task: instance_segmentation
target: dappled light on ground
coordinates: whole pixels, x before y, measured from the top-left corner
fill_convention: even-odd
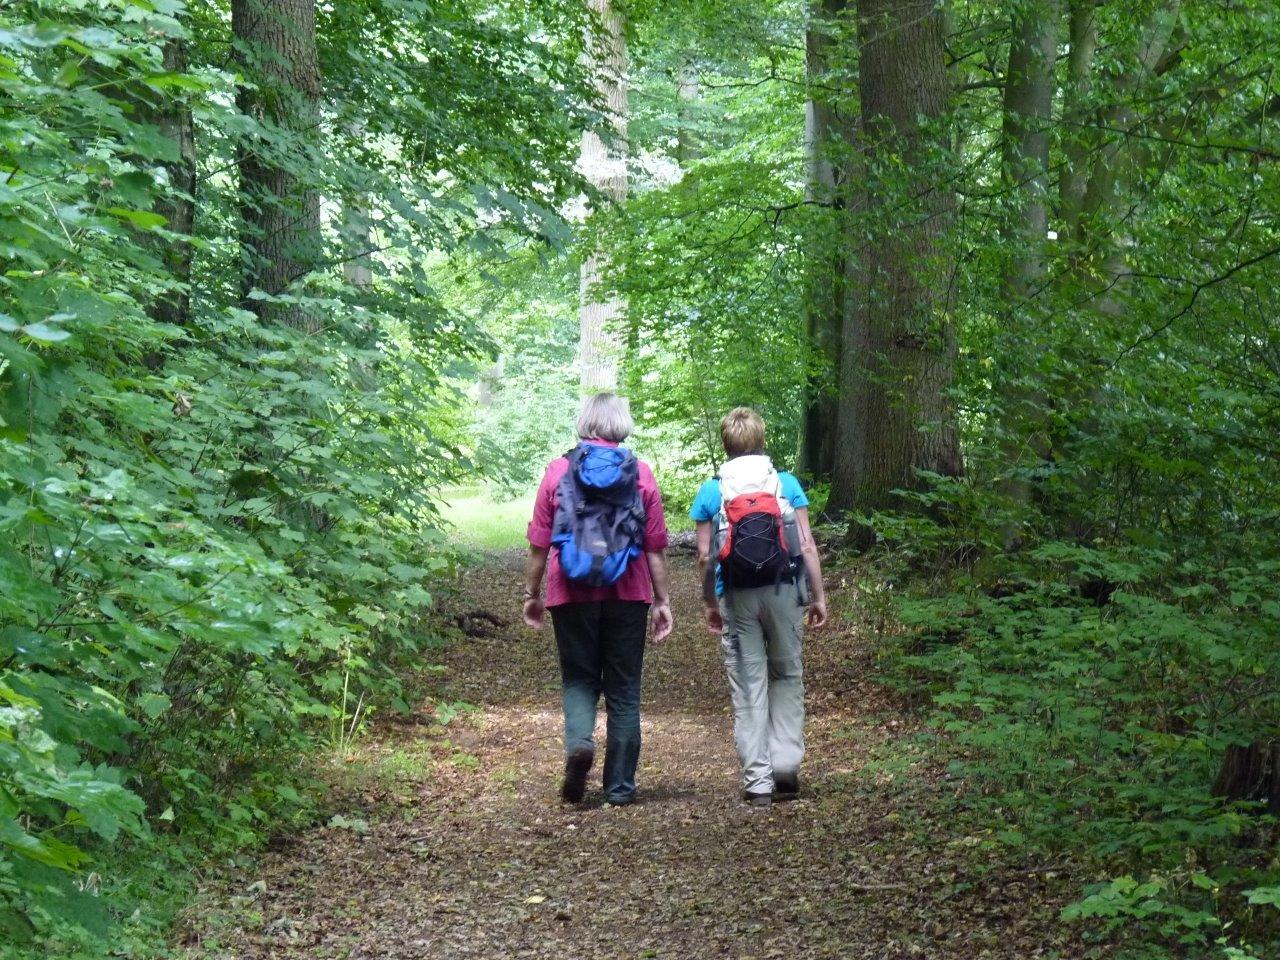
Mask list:
[[[717,644],[698,623],[689,561],[675,565],[678,633],[648,661],[639,801],[628,809],[604,806],[596,778],[582,806],[564,807],[556,798],[561,757],[558,682],[551,638],[517,626],[518,560],[514,555],[471,573],[450,604],[462,622],[486,625],[454,642],[415,723],[386,725],[356,756],[369,771],[347,795],[343,820],[285,843],[254,872],[210,893],[188,935],[196,957],[261,958],[610,958],[1020,958],[1051,955],[1066,933],[1054,920],[1070,886],[1034,865],[1001,865],[973,852],[978,839],[952,835],[931,811],[931,800],[948,787],[939,772],[894,752],[913,724],[888,695],[866,682],[867,653],[854,630],[833,630],[809,641],[810,750],[802,800],[755,811],[738,800],[738,773]],[[477,610],[504,620],[474,619]],[[894,756],[905,773],[890,773]]]

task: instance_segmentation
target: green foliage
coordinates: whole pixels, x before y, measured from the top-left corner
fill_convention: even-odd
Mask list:
[[[578,337],[577,276],[565,258],[549,262],[542,251],[524,249],[493,263],[467,258],[449,265],[459,276],[451,283],[451,301],[474,318],[475,326],[484,332],[498,355],[458,370],[458,379],[476,385],[471,419],[464,431],[478,473],[499,490],[494,495],[526,493],[537,484],[548,461],[573,444],[573,423],[580,394],[575,361]]]
[[[1272,641],[1278,627],[1280,558],[1224,564],[1207,549],[1147,529],[1138,542],[1082,544],[1059,539],[1042,539],[1015,554],[1000,552],[1002,504],[964,482],[942,481],[921,500],[946,523],[927,518],[875,517],[885,567],[907,587],[895,602],[897,631],[886,636],[886,664],[903,689],[927,695],[954,774],[968,784],[959,808],[998,826],[1000,841],[1011,849],[1050,858],[1066,852],[1088,856],[1118,874],[1063,912],[1066,919],[1106,920],[1103,929],[1190,945],[1211,944],[1226,920],[1250,917],[1255,934],[1274,929],[1274,921],[1244,909],[1248,885],[1275,879],[1275,871],[1257,852],[1273,827],[1252,805],[1227,802],[1211,791],[1226,748],[1274,730],[1280,713],[1280,651]],[[949,565],[959,549],[970,559],[960,572]],[[930,566],[936,571],[928,588],[917,577]]]
[[[321,19],[320,48],[330,101],[323,132],[269,130],[233,107],[240,78],[225,72],[230,29],[222,7],[153,0],[50,2],[30,0],[0,13],[0,652],[0,939],[65,956],[124,943],[161,911],[123,923],[133,906],[126,852],[161,861],[189,843],[215,849],[250,845],[284,820],[311,815],[305,753],[349,737],[369,711],[406,707],[399,676],[432,642],[420,624],[432,581],[453,564],[430,493],[465,469],[449,365],[479,359],[485,338],[441,302],[424,265],[426,251],[560,230],[551,208],[573,181],[571,125],[584,111],[573,44],[554,49],[529,35],[578,37],[576,6],[506,4],[501,11],[424,3],[342,5]],[[279,295],[256,290],[240,301],[236,157],[248,143],[297,176],[307,189],[361,210],[369,229],[352,233],[350,216],[326,215],[313,272]],[[159,118],[191,110],[200,147],[195,237],[172,233],[166,212],[182,201],[168,170],[180,154]],[[160,297],[188,286],[163,253],[189,243],[194,251],[190,316],[179,326],[154,320]],[[320,333],[306,334],[244,308],[275,302],[299,305]],[[361,240],[374,277],[369,285],[347,283],[339,266]],[[166,69],[164,43],[183,43],[190,68]],[[393,109],[370,93],[395,90]],[[97,897],[90,876],[108,878]]]
[[[803,4],[723,0],[627,3],[633,57],[630,200],[614,208],[589,195],[579,243],[561,218],[585,193],[574,168],[579,128],[604,118],[581,73],[586,10],[580,0],[363,0],[319,7],[320,127],[288,129],[240,112],[238,96],[259,82],[221,4],[172,0],[19,0],[0,9],[0,938],[35,951],[91,956],[98,947],[143,952],[159,916],[121,920],[158,880],[137,862],[177,863],[192,846],[243,847],[282,821],[315,816],[302,757],[347,744],[369,713],[404,705],[397,669],[424,656],[431,581],[455,562],[437,506],[442,487],[489,480],[471,531],[490,544],[523,524],[518,503],[490,509],[572,442],[579,257],[587,244],[608,254],[601,292],[625,298],[623,384],[638,417],[636,448],[654,462],[674,515],[720,459],[715,425],[726,407],[752,403],[767,416],[774,459],[790,465],[806,395],[835,393],[835,371],[806,328],[818,292],[849,284],[863,246],[886,241],[920,209],[919,174],[862,132],[826,158],[876,186],[865,209],[806,191],[804,113],[811,95],[848,121],[858,113],[856,17],[831,24],[826,75],[806,80]],[[1076,85],[1065,57],[1056,66],[1043,244],[1016,229],[1028,195],[1004,167],[1010,14],[1042,9],[969,0],[949,5],[955,96],[931,175],[959,201],[944,247],[960,263],[947,297],[960,351],[953,391],[968,472],[957,480],[925,475],[894,512],[870,517],[885,577],[884,670],[928,706],[961,783],[960,814],[985,819],[1012,852],[1079,859],[1101,880],[1065,912],[1138,951],[1265,956],[1277,942],[1273,821],[1256,805],[1214,795],[1224,752],[1280,738],[1280,475],[1280,291],[1276,284],[1275,12],[1266,2],[1098,4],[1091,82]],[[303,274],[284,291],[245,290],[245,213],[265,199],[241,190],[247,155],[285,173],[322,211]],[[199,151],[194,196],[183,195],[172,122],[190,112]],[[1031,254],[1041,262],[1028,292],[1009,283]],[[1092,188],[1072,214],[1068,175],[1084,175]],[[308,333],[270,320],[288,311],[306,316]],[[189,202],[196,218],[188,237],[173,213]]]
[[[1212,110],[1197,102],[1194,91],[1208,76],[1242,78],[1270,68],[1254,58],[1254,45],[1276,35],[1274,16],[1241,9],[1179,18],[1169,27],[1176,58],[1158,78],[1138,75],[1132,15],[1102,6],[1100,75],[1160,92],[1156,101],[1134,102],[1125,83],[1098,83],[1087,106],[1116,130],[1087,133],[1135,157],[1116,203],[1099,206],[1082,228],[1048,245],[1046,277],[1033,297],[1011,305],[1001,274],[1017,251],[988,225],[1009,214],[1007,195],[969,186],[960,231],[975,258],[960,278],[965,309],[959,389],[970,476],[963,482],[935,483],[916,519],[882,518],[876,526],[916,586],[899,608],[907,634],[892,644],[894,670],[915,691],[931,694],[938,726],[972,790],[963,801],[976,815],[1002,823],[1007,844],[1048,856],[1085,855],[1115,878],[1088,890],[1064,915],[1100,925],[1130,945],[1163,945],[1178,955],[1208,954],[1215,942],[1277,945],[1277,919],[1247,901],[1246,890],[1274,883],[1274,824],[1256,804],[1230,802],[1214,792],[1228,748],[1274,741],[1280,729],[1280,596],[1277,592],[1276,461],[1271,451],[1278,408],[1275,317],[1280,297],[1266,262],[1277,246],[1272,215],[1255,206],[1273,175],[1236,150],[1264,91],[1248,79],[1226,81]],[[999,104],[978,94],[963,107],[975,151],[994,141]],[[1055,130],[1055,158],[1066,164],[1070,129]],[[1274,129],[1249,129],[1258,150],[1276,142]],[[985,21],[983,5],[965,7],[973,25]],[[1212,159],[1201,144],[1213,140],[1224,149]],[[1171,132],[1169,110],[1178,111],[1180,133]],[[927,585],[914,578],[924,568],[936,575]]]
[[[643,229],[616,244],[618,262],[626,266],[617,286],[628,302],[627,388],[643,421],[671,426],[686,460],[676,466],[689,471],[714,469],[722,458],[718,428],[721,415],[736,404],[758,405],[771,426],[770,443],[785,464],[796,446],[796,418],[807,361],[797,276],[798,234],[779,233],[773,208],[795,200],[781,185],[776,170],[756,164],[705,161],[667,189],[653,191],[629,205],[629,223],[644,224]]]

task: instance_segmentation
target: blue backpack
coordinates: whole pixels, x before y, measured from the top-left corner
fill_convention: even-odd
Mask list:
[[[561,567],[569,581],[587,586],[601,587],[615,584],[623,575],[631,561],[641,553],[646,516],[638,484],[638,461],[629,450],[584,442],[566,455],[570,465],[558,487],[552,542],[558,548]]]

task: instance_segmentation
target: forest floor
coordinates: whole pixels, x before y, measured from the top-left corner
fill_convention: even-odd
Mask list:
[[[211,883],[183,926],[190,957],[462,960],[466,958],[584,958],[588,960],[830,958],[965,960],[1094,957],[1057,918],[1061,906],[1078,894],[1079,882],[1048,865],[1000,861],[987,837],[969,835],[944,802],[958,786],[916,746],[917,719],[890,692],[872,682],[870,643],[859,632],[850,590],[831,585],[840,623],[809,638],[806,653],[809,743],[802,799],[760,810],[741,804],[725,682],[717,644],[701,623],[690,556],[672,561],[677,631],[663,648],[650,648],[646,669],[639,801],[631,807],[608,808],[600,796],[597,765],[585,804],[564,807],[557,795],[561,762],[558,672],[549,631],[539,635],[518,624],[519,557],[502,553],[467,574],[458,593],[443,604],[459,629],[427,676],[427,695],[413,718],[384,722],[346,758],[335,795],[340,811],[325,827],[276,842],[251,871]]]

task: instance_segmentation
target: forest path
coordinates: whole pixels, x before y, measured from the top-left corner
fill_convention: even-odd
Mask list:
[[[194,956],[246,958],[349,958],[353,960],[551,958],[618,960],[874,958],[878,960],[1079,957],[1055,916],[1070,888],[1050,872],[989,861],[982,838],[956,833],[935,810],[938,792],[954,789],[938,771],[910,761],[904,738],[914,721],[868,678],[870,651],[852,626],[811,636],[807,648],[809,743],[802,799],[761,810],[742,805],[719,646],[701,624],[691,557],[677,557],[672,570],[677,631],[646,663],[639,802],[623,809],[603,806],[597,764],[585,805],[562,807],[556,795],[562,763],[557,669],[549,629],[541,636],[518,625],[519,557],[503,554],[468,574],[461,593],[445,603],[469,634],[445,650],[416,723],[389,724],[359,751],[353,768],[378,771],[355,779],[348,819],[279,844],[237,891],[212,892],[189,927]],[[466,701],[481,709],[455,716],[437,704]],[[848,607],[835,584],[835,608]]]

